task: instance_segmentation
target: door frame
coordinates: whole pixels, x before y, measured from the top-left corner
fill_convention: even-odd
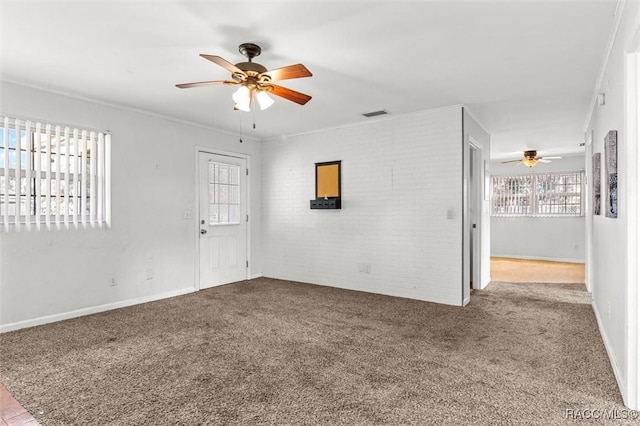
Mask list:
[[[638,217],[640,213],[640,199],[638,195],[640,188],[640,174],[637,169],[640,164],[640,149],[638,145],[640,141],[640,120],[638,116],[640,109],[640,21],[636,21],[635,33],[625,51],[624,57],[625,83],[625,128],[627,135],[626,146],[628,186],[624,195],[627,199],[627,229],[629,235],[626,242],[627,259],[626,288],[627,309],[625,322],[626,328],[626,351],[627,367],[626,387],[623,398],[627,406],[636,410],[640,410],[640,312],[640,291],[637,287],[640,270],[638,266],[640,259],[640,221]]]
[[[470,225],[470,229],[475,219],[476,228],[475,237],[472,243],[470,241],[470,247],[473,251],[473,256],[470,255],[470,275],[473,285],[472,289],[481,289],[482,271],[482,242],[483,238],[482,231],[482,205],[484,197],[482,189],[484,176],[483,171],[482,148],[471,136],[469,139],[469,165],[470,169],[469,178],[469,195],[475,192],[474,205],[474,215],[469,217]],[[470,167],[473,163],[474,167]]]
[[[462,263],[462,279],[461,306],[465,306],[471,301],[471,290],[470,286],[472,261],[471,256],[471,230],[472,220],[469,210],[470,195],[471,191],[476,191],[476,207],[475,211],[477,236],[473,249],[473,256],[477,266],[477,276],[473,284],[473,289],[482,288],[482,257],[483,238],[487,237],[482,231],[482,218],[485,203],[483,190],[484,176],[483,145],[463,130],[462,141]],[[474,171],[474,180],[470,177],[472,156],[478,163]]]
[[[200,168],[199,155],[202,153],[244,159],[246,162],[247,170],[251,169],[250,155],[241,153],[221,150],[209,147],[199,146],[195,146],[194,167],[195,172],[194,177],[195,204],[192,224],[194,228],[193,231],[195,251],[194,266],[194,290],[200,291],[200,225],[199,221],[200,195]],[[246,180],[246,209],[249,219],[247,222],[247,242],[246,240],[248,266],[247,271],[247,279],[252,278],[251,246],[252,236],[251,227],[251,188],[250,179],[251,175],[249,174]]]

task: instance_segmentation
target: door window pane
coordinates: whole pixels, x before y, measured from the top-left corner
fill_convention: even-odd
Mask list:
[[[240,220],[239,214],[240,208],[240,189],[239,185],[240,179],[240,166],[210,161],[208,169],[209,191],[209,225],[234,224],[238,224]]]

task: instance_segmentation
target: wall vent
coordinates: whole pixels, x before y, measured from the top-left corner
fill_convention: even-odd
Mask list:
[[[385,115],[389,113],[385,110],[379,110],[377,111],[370,112],[366,113],[363,113],[362,115],[368,118],[377,116],[381,115]]]

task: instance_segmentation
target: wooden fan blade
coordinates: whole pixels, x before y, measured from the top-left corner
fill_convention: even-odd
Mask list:
[[[295,91],[291,89],[276,85],[268,85],[273,89],[268,92],[274,95],[279,96],[296,103],[303,105],[307,103],[312,97],[303,93]]]
[[[217,81],[210,81],[196,82],[190,83],[176,84],[176,87],[181,88],[181,89],[188,88],[204,86],[218,85],[225,84],[238,84],[237,82],[230,80],[219,80]]]
[[[511,163],[520,162],[523,160],[511,160],[507,161],[503,161],[502,164]]]
[[[268,71],[261,74],[262,75],[266,75],[270,77],[272,81],[277,81],[291,79],[309,77],[313,74],[302,64],[296,64]]]
[[[219,56],[214,55],[200,54],[200,56],[226,69],[233,74],[234,73],[240,73],[245,74],[243,71],[231,63]]]

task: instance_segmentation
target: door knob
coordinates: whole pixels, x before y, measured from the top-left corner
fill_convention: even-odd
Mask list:
[[[200,232],[202,234],[206,234],[207,232],[207,230],[205,229],[201,229]]]

